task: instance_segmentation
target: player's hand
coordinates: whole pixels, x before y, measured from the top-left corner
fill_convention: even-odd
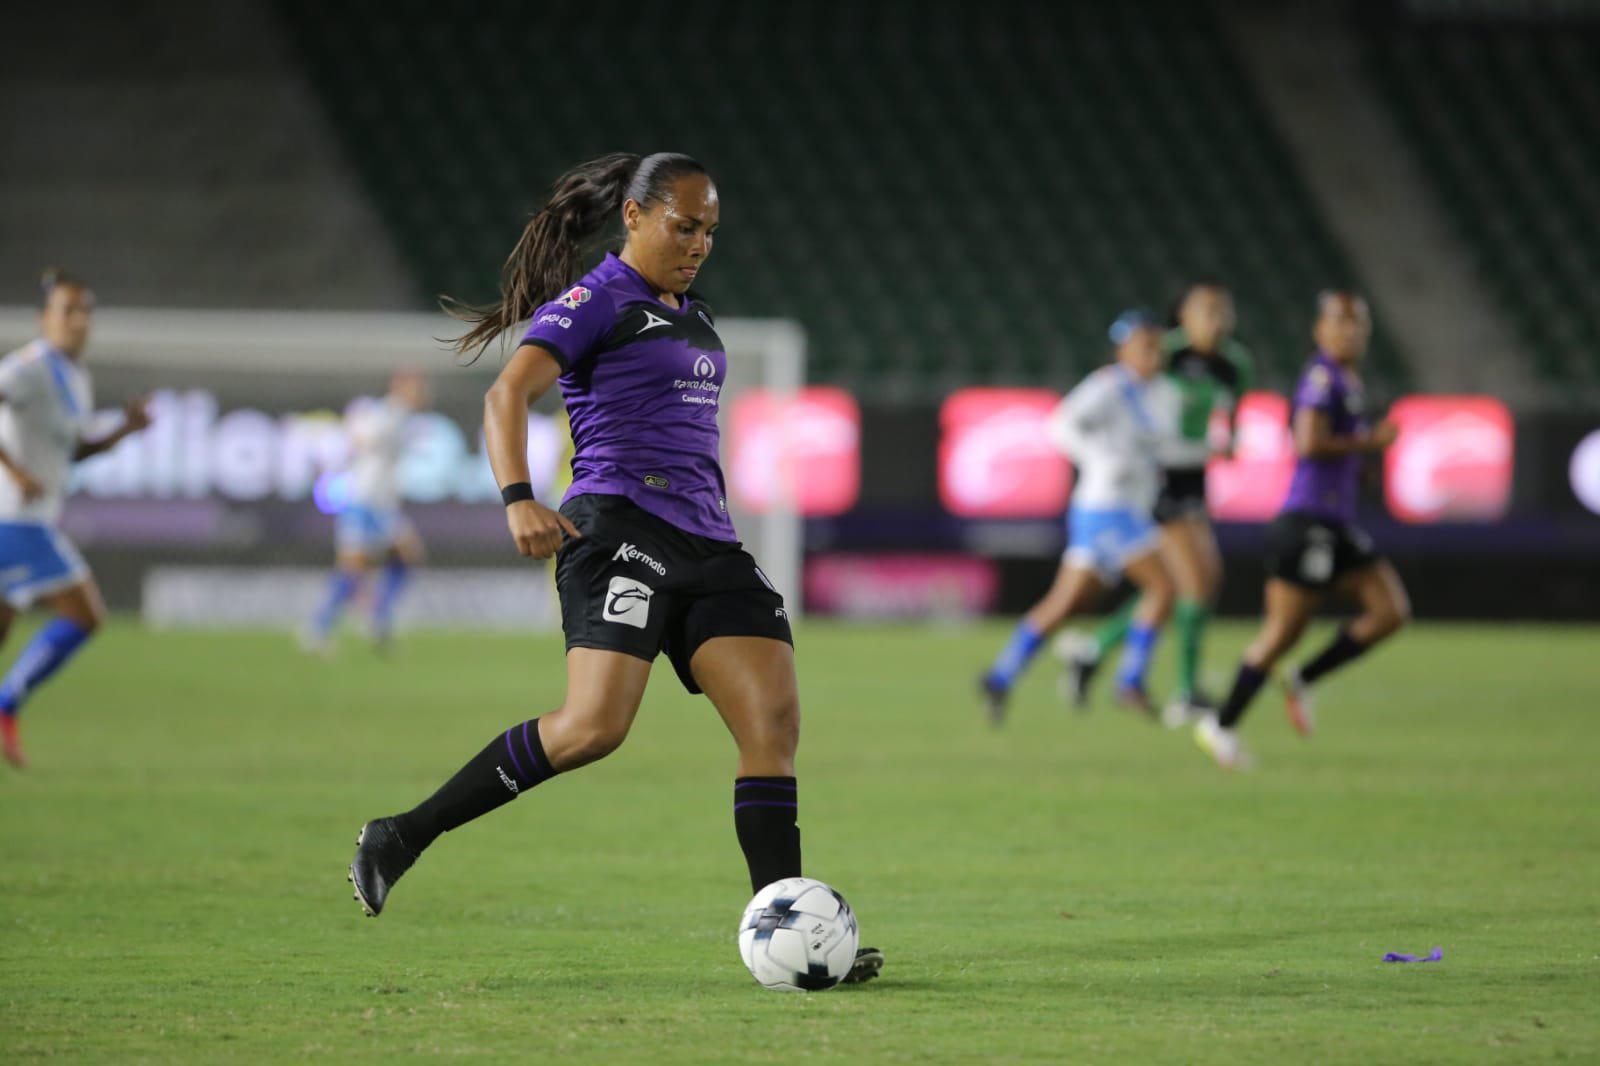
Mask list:
[[[8,472],[18,485],[23,501],[30,502],[42,496],[44,492],[44,486],[30,474],[16,466],[9,466]]]
[[[506,508],[509,529],[520,554],[541,559],[550,558],[561,546],[563,532],[574,539],[582,537],[574,524],[565,516],[535,501],[523,500],[512,504]]]
[[[131,400],[124,406],[123,413],[124,420],[123,425],[124,431],[130,433],[142,430],[150,425],[152,420],[148,408],[149,396],[141,396]]]
[[[1384,419],[1369,432],[1367,439],[1369,447],[1374,450],[1382,450],[1394,443],[1398,435],[1398,425],[1391,419]]]

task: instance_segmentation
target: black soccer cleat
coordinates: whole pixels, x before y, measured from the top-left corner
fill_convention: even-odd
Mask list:
[[[884,966],[885,958],[882,950],[870,948],[859,948],[852,966],[847,975],[841,980],[841,984],[857,984],[866,982],[878,976]]]
[[[998,727],[1003,725],[1007,712],[1009,689],[997,681],[992,675],[986,673],[979,679],[979,688],[991,725]]]
[[[356,899],[368,917],[377,917],[381,912],[391,888],[419,857],[401,838],[394,817],[385,817],[366,823],[358,836],[356,853],[349,867],[348,879],[354,886]]]
[[[1089,704],[1091,683],[1101,664],[1100,656],[1090,657],[1075,650],[1068,658],[1064,665],[1067,672],[1071,706],[1078,711],[1086,710]]]

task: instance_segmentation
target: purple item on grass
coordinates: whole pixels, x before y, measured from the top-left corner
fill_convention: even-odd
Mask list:
[[[1435,947],[1430,954],[1424,957],[1419,957],[1415,955],[1395,952],[1386,953],[1382,961],[1396,963],[1429,962],[1442,961],[1443,955],[1441,947]]]

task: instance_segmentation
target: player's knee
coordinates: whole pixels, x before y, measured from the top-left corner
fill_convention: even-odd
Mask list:
[[[565,766],[577,766],[597,761],[616,751],[623,743],[629,731],[629,723],[605,716],[570,716],[560,731],[559,745],[561,750],[559,761]],[[551,758],[558,758],[552,751]]]

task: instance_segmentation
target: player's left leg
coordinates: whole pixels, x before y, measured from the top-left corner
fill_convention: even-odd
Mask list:
[[[85,576],[80,582],[40,598],[53,615],[37,632],[0,682],[0,754],[15,766],[22,767],[26,761],[20,745],[18,720],[23,704],[32,693],[70,660],[100,626],[105,616],[105,606],[100,592],[92,577]]]
[[[1203,635],[1222,577],[1221,555],[1210,523],[1204,512],[1191,512],[1162,526],[1162,552],[1177,585],[1175,617],[1178,641],[1178,703],[1190,709],[1206,706],[1208,702],[1199,688],[1199,673]]]
[[[402,519],[397,525],[392,542],[378,576],[371,608],[372,639],[380,651],[387,651],[392,643],[395,610],[400,597],[409,582],[412,571],[425,560],[425,551],[420,538],[412,527]]]
[[[1123,654],[1116,677],[1116,688],[1119,701],[1153,715],[1153,705],[1147,693],[1146,675],[1161,629],[1171,616],[1175,591],[1174,579],[1159,550],[1150,549],[1124,564],[1124,573],[1140,590],[1137,606],[1125,641]]]
[[[1362,613],[1339,629],[1331,641],[1315,657],[1289,673],[1285,681],[1288,716],[1301,735],[1309,735],[1314,727],[1310,687],[1331,672],[1357,659],[1373,647],[1394,634],[1411,619],[1409,599],[1400,577],[1387,560],[1380,560],[1346,575],[1336,585],[1336,592],[1356,600]]]

